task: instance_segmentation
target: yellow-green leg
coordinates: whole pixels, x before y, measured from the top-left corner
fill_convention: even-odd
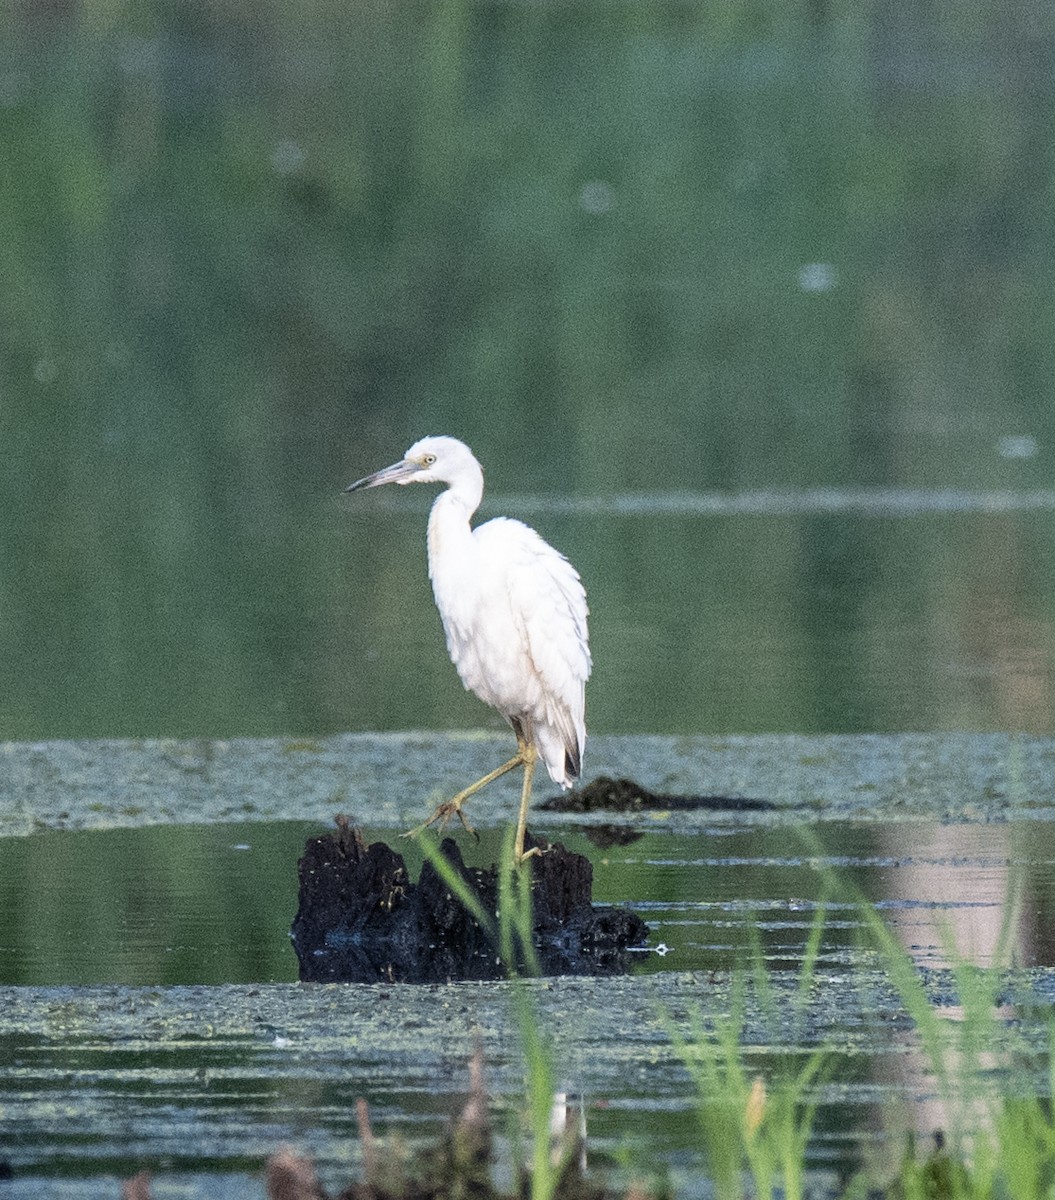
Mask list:
[[[518,737],[518,754],[508,761],[458,793],[448,801],[441,803],[426,821],[401,836],[414,837],[439,820],[442,829],[453,815],[457,815],[466,831],[471,833],[475,832],[469,824],[461,811],[463,803],[471,796],[493,781],[499,778],[527,761],[527,753],[534,753],[534,749],[528,747]]]
[[[534,770],[538,755],[534,745],[522,746],[521,753],[524,764],[524,778],[514,846],[514,865],[520,867],[525,859],[539,853],[538,847],[534,847],[525,853],[524,848],[526,825],[531,793]]]

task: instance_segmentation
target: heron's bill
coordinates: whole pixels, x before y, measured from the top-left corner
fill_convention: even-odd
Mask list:
[[[345,492],[348,493],[378,486],[389,483],[407,483],[420,468],[420,464],[406,460],[402,460],[359,480],[346,487]]]

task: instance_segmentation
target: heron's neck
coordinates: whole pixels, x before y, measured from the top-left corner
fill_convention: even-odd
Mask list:
[[[428,540],[429,574],[435,586],[442,588],[444,571],[453,571],[462,576],[471,563],[475,550],[470,521],[482,498],[483,483],[481,474],[479,481],[460,480],[439,495],[432,506],[428,524]]]

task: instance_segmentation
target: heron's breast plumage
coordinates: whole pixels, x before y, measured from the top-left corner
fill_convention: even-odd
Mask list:
[[[526,524],[505,518],[495,518],[470,531],[464,509],[460,514],[441,496],[435,504],[429,527],[430,574],[451,657],[465,686],[508,718],[524,721],[553,779],[567,786],[575,779],[584,744],[584,689],[591,667],[588,643],[586,596],[578,575],[570,563]]]

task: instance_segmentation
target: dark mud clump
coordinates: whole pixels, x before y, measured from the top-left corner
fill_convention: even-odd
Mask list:
[[[596,813],[632,814],[650,811],[689,811],[740,812],[773,810],[776,806],[768,801],[735,796],[707,795],[694,796],[653,793],[630,779],[599,776],[584,787],[554,796],[537,806],[544,811],[589,814]],[[601,849],[631,844],[643,836],[642,831],[632,825],[611,823],[602,825],[594,824],[580,827],[580,832]]]
[[[492,933],[471,915],[429,862],[424,864],[417,884],[410,880],[403,857],[382,841],[367,845],[358,829],[339,816],[335,832],[308,840],[299,863],[299,907],[291,932],[302,982],[380,982],[437,983],[458,980],[491,980],[507,977],[508,969],[499,956]],[[542,974],[609,975],[626,971],[629,949],[644,944],[648,929],[640,917],[624,908],[592,905],[592,864],[557,842],[524,864],[532,872],[532,943]],[[453,839],[444,839],[440,852],[478,899],[485,912],[498,919],[498,869],[467,867]],[[538,845],[528,835],[527,846]]]
[[[698,810],[721,811],[766,811],[777,807],[769,801],[735,796],[708,795],[692,796],[654,793],[627,778],[612,779],[606,776],[599,776],[583,788],[575,789],[544,801],[538,807],[547,811],[571,813],[613,812],[622,814],[658,810],[694,811]]]

